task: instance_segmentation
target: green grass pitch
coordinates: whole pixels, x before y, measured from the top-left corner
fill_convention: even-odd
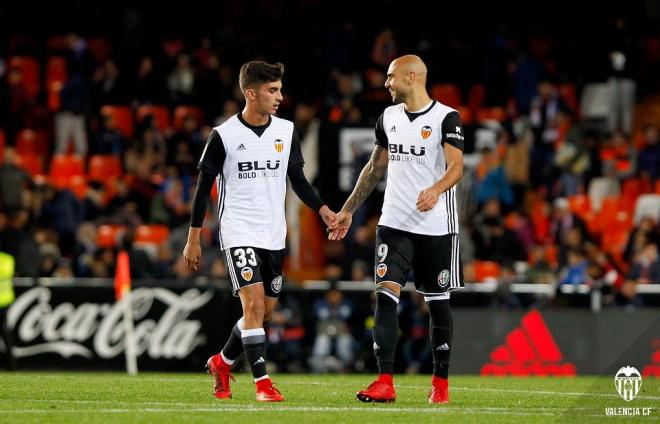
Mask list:
[[[600,422],[606,419],[605,407],[653,408],[650,416],[617,418],[645,422],[660,422],[660,379],[645,378],[639,395],[631,402],[624,402],[615,391],[613,377],[537,378],[450,376],[451,404],[443,406],[429,405],[426,401],[431,376],[401,375],[395,377],[398,400],[392,404],[363,404],[355,399],[355,393],[371,382],[372,375],[275,375],[274,381],[285,397],[286,402],[275,404],[259,404],[254,401],[254,387],[250,375],[242,373],[236,375],[237,380],[232,386],[234,396],[232,400],[219,401],[212,397],[211,378],[208,374],[170,373],[142,373],[135,377],[114,373],[21,372],[17,373],[0,373],[0,423],[116,422],[137,423],[185,422],[280,423],[304,424],[312,422],[337,423],[380,423],[471,422]]]

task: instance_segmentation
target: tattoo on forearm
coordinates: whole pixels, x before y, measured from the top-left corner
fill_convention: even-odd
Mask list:
[[[382,178],[387,167],[386,151],[380,146],[376,146],[370,160],[360,173],[356,186],[344,205],[344,209],[352,213],[356,211],[371,193]]]

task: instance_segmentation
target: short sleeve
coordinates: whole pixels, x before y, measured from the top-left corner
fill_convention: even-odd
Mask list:
[[[375,135],[376,139],[375,144],[380,146],[386,149],[388,148],[388,138],[384,128],[384,122],[383,124],[384,116],[382,113],[375,126]]]
[[[198,164],[198,169],[206,173],[216,176],[222,171],[222,169],[226,155],[225,149],[218,131],[212,130]]]
[[[289,158],[288,167],[291,168],[302,168],[304,164],[304,161],[301,149],[301,144],[300,137],[298,131],[294,128],[292,137],[292,141]]]
[[[459,113],[454,111],[446,115],[442,123],[442,135],[441,142],[442,144],[447,143],[463,151],[464,149],[464,135]]]

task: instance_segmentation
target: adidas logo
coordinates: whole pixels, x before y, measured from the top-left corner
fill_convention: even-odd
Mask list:
[[[491,362],[482,366],[480,374],[484,376],[494,375],[499,376],[507,375],[524,376],[538,375],[543,376],[551,375],[558,376],[576,376],[576,366],[571,363],[560,363],[563,356],[542,317],[538,311],[532,311],[522,318],[520,327],[514,329],[506,336],[505,343],[491,352],[490,357]]]
[[[389,130],[389,132],[396,132],[396,128],[394,124]]]
[[[243,143],[241,143],[237,148],[236,150],[238,151],[242,151],[247,150]]]
[[[263,363],[265,363],[265,359],[262,357],[261,356],[258,360],[253,363],[253,365],[257,365]]]
[[[448,351],[449,349],[449,345],[446,343],[445,343],[440,346],[439,346],[434,350],[439,351]]]

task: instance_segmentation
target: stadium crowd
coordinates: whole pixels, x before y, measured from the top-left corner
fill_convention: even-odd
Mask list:
[[[322,137],[324,126],[371,127],[391,100],[383,86],[387,64],[396,56],[413,50],[428,59],[435,80],[430,82],[431,96],[459,110],[466,130],[466,172],[460,185],[461,255],[468,281],[528,282],[542,284],[591,284],[605,287],[609,304],[637,303],[636,285],[660,282],[659,240],[660,188],[659,102],[660,38],[619,18],[607,23],[607,36],[587,56],[592,66],[576,66],[581,44],[566,54],[565,39],[537,34],[529,37],[499,29],[477,40],[453,35],[449,42],[397,32],[396,26],[372,28],[366,35],[349,21],[320,28],[306,40],[290,30],[270,41],[268,52],[250,48],[255,42],[244,28],[230,24],[203,37],[143,36],[126,21],[111,37],[71,33],[10,36],[0,63],[0,248],[16,257],[17,277],[112,277],[117,250],[129,251],[133,278],[194,278],[180,257],[186,238],[198,161],[211,128],[242,110],[242,96],[236,84],[238,65],[255,56],[284,61],[287,67],[281,115],[293,119],[303,138],[308,174],[317,182],[338,177],[321,171],[320,144],[339,142]],[[378,209],[376,199],[355,218],[355,228],[345,245],[324,244],[324,279],[370,280],[373,261],[373,235]],[[203,276],[226,278],[226,270],[218,251],[213,219],[207,219]],[[293,44],[310,52],[309,63],[286,50]],[[342,201],[346,192],[320,193]],[[349,364],[353,359],[346,351],[341,360]],[[317,305],[319,318],[327,307]],[[447,59],[459,66],[442,66]],[[314,347],[323,350],[322,340]]]

